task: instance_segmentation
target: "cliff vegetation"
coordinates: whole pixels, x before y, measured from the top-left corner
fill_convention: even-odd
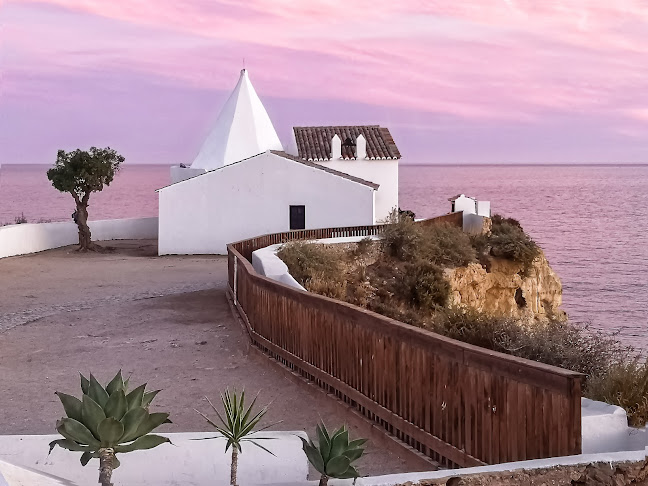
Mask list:
[[[645,424],[648,420],[648,365],[634,358],[637,354],[620,344],[615,338],[584,325],[570,322],[561,310],[562,288],[559,278],[551,268],[541,249],[515,219],[493,216],[489,232],[478,235],[468,235],[458,228],[447,224],[427,225],[416,223],[410,218],[395,214],[379,240],[365,239],[356,244],[324,245],[298,241],[285,244],[277,254],[287,265],[294,278],[310,291],[351,303],[397,320],[475,345],[579,372],[586,374],[585,396],[625,407],[632,425]]]

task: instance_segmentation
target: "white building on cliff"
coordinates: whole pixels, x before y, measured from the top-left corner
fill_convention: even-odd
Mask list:
[[[238,83],[222,109],[214,127],[190,167],[182,166],[171,167],[171,185],[159,190],[159,254],[225,254],[227,243],[267,233],[338,226],[371,225],[383,220],[398,204],[398,165],[400,153],[387,129],[375,125],[355,126],[295,127],[289,146],[285,151],[266,111],[249,79],[247,71],[242,69]]]

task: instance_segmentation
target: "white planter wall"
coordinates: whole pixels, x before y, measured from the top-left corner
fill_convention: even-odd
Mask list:
[[[306,229],[345,226],[372,225],[374,220],[374,188],[271,153],[267,152],[178,183],[159,190],[159,254],[225,254],[228,243],[264,234],[289,231],[289,205],[304,205]]]
[[[173,444],[164,444],[153,449],[117,455],[121,462],[120,467],[114,471],[112,479],[115,486],[200,486],[229,484],[231,455],[224,452],[226,440],[222,438],[211,440],[195,440],[220,435],[214,432],[190,432],[186,433],[159,433],[171,440]],[[291,483],[305,484],[308,472],[308,462],[299,437],[308,438],[303,431],[287,432],[268,431],[255,433],[251,436],[273,438],[259,441],[265,447],[273,452],[274,456],[249,443],[245,443],[239,456],[238,483],[242,485],[281,484]],[[97,485],[99,459],[92,459],[84,468],[79,461],[81,453],[70,452],[57,447],[48,456],[48,442],[62,437],[54,435],[0,436],[0,459],[69,480],[79,485]],[[40,486],[46,484],[38,482],[23,482],[21,486]]]
[[[71,245],[78,243],[78,231],[75,222],[56,222],[52,223],[20,224],[0,227],[0,258],[34,253],[50,249]],[[158,218],[142,218],[90,221],[89,225],[92,235],[93,241],[102,241],[126,239],[157,239],[158,227]]]

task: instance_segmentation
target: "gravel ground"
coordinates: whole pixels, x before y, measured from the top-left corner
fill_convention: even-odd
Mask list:
[[[260,404],[271,403],[266,422],[283,421],[276,430],[306,430],[310,435],[320,417],[332,427],[347,422],[353,435],[370,438],[370,445],[359,467],[363,476],[432,469],[429,465],[396,444],[323,392],[300,381],[249,346],[243,330],[231,313],[225,295],[227,268],[227,258],[207,256],[157,257],[154,241],[113,241],[114,252],[79,254],[69,247],[31,255],[0,260],[0,384],[1,434],[35,434],[52,433],[55,422],[63,412],[54,391],[79,394],[78,372],[93,373],[101,380],[108,380],[119,369],[133,376],[133,383],[147,381],[152,389],[163,389],[154,403],[156,409],[170,412],[175,424],[164,426],[167,432],[210,430],[208,426],[193,409],[208,410],[204,395],[216,400],[219,392],[227,386],[244,387],[250,393],[260,393]]]

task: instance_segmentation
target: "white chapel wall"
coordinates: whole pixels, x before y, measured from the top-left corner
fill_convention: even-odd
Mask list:
[[[465,213],[476,214],[476,203],[474,199],[461,195],[454,202],[454,208],[453,212],[458,212],[462,211]]]
[[[195,169],[190,167],[172,166],[170,169],[170,183],[173,184],[205,173],[207,171],[204,169]]]
[[[318,162],[322,165],[380,185],[379,189],[376,191],[375,212],[375,222],[377,223],[387,218],[393,209],[398,208],[398,182],[399,178],[398,165],[398,160],[346,160],[338,159],[322,162]]]
[[[321,170],[267,152],[257,156],[159,190],[159,254],[224,254],[228,243],[259,235],[289,230],[289,205],[305,205],[306,228],[310,229],[323,227],[368,225],[373,224],[373,189]]]

